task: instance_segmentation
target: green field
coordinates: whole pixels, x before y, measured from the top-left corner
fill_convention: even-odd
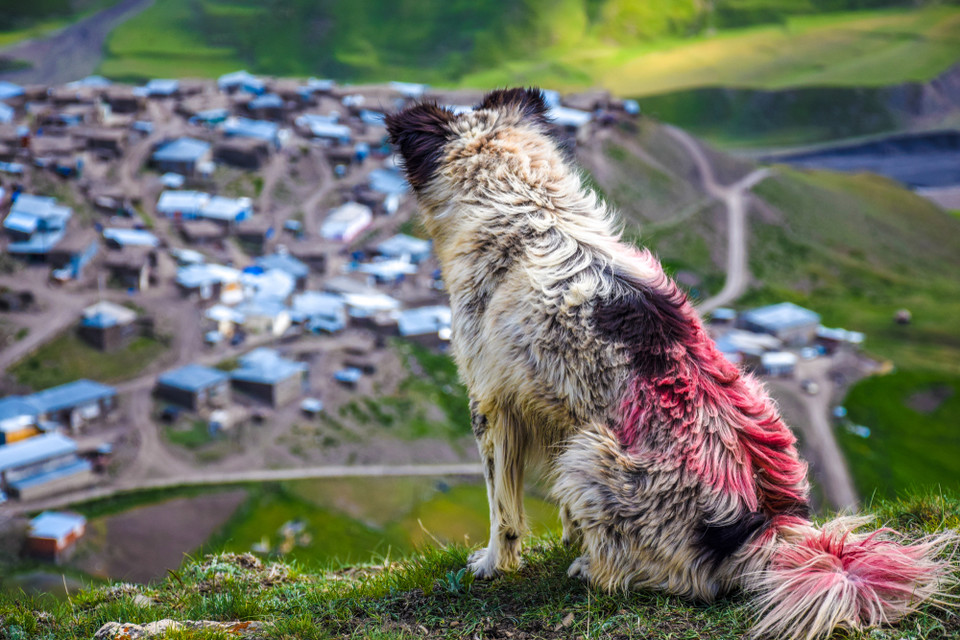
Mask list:
[[[36,390],[67,383],[80,378],[87,378],[103,382],[114,382],[134,377],[168,349],[164,340],[146,337],[138,337],[125,347],[116,351],[105,353],[90,346],[70,330],[38,348],[31,354],[11,367],[9,372],[17,382]]]
[[[889,375],[870,378],[855,386],[845,400],[849,419],[855,424],[868,426],[871,431],[869,438],[862,438],[840,427],[837,433],[861,494],[869,497],[874,491],[884,496],[891,496],[906,489],[938,486],[954,491],[960,486],[960,376],[941,373],[928,373],[906,370]]]
[[[253,72],[296,76],[323,75],[350,81],[406,80],[472,87],[531,84],[567,89],[602,86],[619,95],[638,97],[697,87],[733,86],[771,89],[802,86],[877,86],[933,78],[960,58],[960,7],[950,5],[824,14],[815,5],[784,0],[765,3],[766,11],[754,11],[750,2],[720,2],[716,15],[705,15],[700,2],[565,0],[560,4],[526,0],[506,8],[490,2],[338,1],[323,4],[300,1],[286,3],[282,10],[251,0],[164,0],[117,28],[109,38],[100,72],[116,78],[215,76],[244,66]],[[839,2],[838,7],[859,5]]]
[[[191,559],[161,582],[141,588],[93,585],[63,601],[50,596],[0,592],[0,636],[13,639],[73,640],[91,638],[107,621],[142,624],[158,620],[266,621],[255,635],[266,640],[349,638],[382,640],[504,638],[532,639],[607,638],[638,640],[716,640],[748,637],[756,616],[748,597],[724,597],[708,605],[650,590],[606,593],[565,575],[578,550],[561,544],[556,534],[531,539],[524,545],[522,566],[517,573],[489,581],[475,581],[463,570],[469,549],[459,545],[430,546],[388,566],[355,566],[332,572],[288,562],[252,562],[245,556],[223,555]],[[960,526],[960,504],[955,495],[924,495],[886,502],[878,501],[870,505],[877,517],[868,527],[895,526],[910,540]],[[960,624],[950,605],[925,604],[903,621],[866,634],[840,632],[831,637],[945,640],[957,638]],[[211,640],[234,636],[223,631],[177,630],[163,637]],[[960,594],[954,581],[944,585],[948,602]]]
[[[39,2],[11,2],[10,6],[5,6],[0,17],[0,49],[24,40],[41,37],[71,24],[93,13],[108,8],[120,0],[44,0]]]

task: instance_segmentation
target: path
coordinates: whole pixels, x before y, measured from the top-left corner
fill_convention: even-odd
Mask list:
[[[799,362],[796,380],[769,380],[769,386],[780,393],[792,395],[804,408],[809,419],[796,426],[802,430],[812,475],[817,478],[827,503],[834,509],[856,509],[858,502],[858,496],[844,457],[835,438],[830,418],[830,411],[836,396],[841,393],[829,375],[829,370],[838,364],[829,358],[818,358],[814,360]],[[819,391],[815,396],[802,392],[797,381],[805,379],[813,380],[819,386]]]
[[[0,75],[3,80],[23,84],[61,84],[80,79],[93,73],[101,61],[107,36],[117,26],[152,5],[155,0],[121,0],[116,5],[85,18],[48,36],[15,44],[0,50],[0,56],[30,62],[32,67]]]
[[[667,133],[677,140],[688,152],[696,165],[704,187],[709,195],[723,202],[728,214],[729,227],[727,257],[727,276],[723,288],[714,296],[702,302],[698,307],[701,313],[707,313],[717,308],[731,303],[744,293],[748,282],[746,219],[746,194],[757,184],[772,173],[765,168],[755,170],[734,184],[728,186],[718,185],[709,161],[699,146],[686,132],[671,126],[665,126]]]
[[[107,498],[117,494],[143,490],[202,485],[232,484],[246,482],[270,482],[326,478],[383,477],[436,476],[482,476],[481,464],[475,463],[456,463],[452,464],[418,465],[380,465],[332,466],[286,469],[255,470],[240,472],[219,472],[215,474],[185,474],[170,478],[120,481],[108,487],[94,487],[81,491],[33,502],[8,504],[0,508],[0,513],[13,514],[60,508],[92,500]]]
[[[857,494],[844,458],[835,439],[830,422],[830,410],[834,387],[827,374],[830,359],[819,359],[811,363],[804,362],[798,370],[797,379],[814,379],[821,388],[820,394],[813,396],[803,393],[796,382],[770,381],[771,386],[796,398],[809,416],[801,425],[811,460],[811,469],[823,491],[825,499],[834,509],[854,509],[857,504]],[[747,260],[746,199],[751,188],[772,174],[769,169],[763,168],[753,171],[732,185],[724,186],[717,183],[709,160],[692,137],[682,130],[671,126],[666,126],[666,131],[684,147],[694,161],[706,192],[724,203],[729,219],[727,278],[720,292],[698,305],[699,311],[703,314],[733,302],[744,293],[748,283],[749,273]]]

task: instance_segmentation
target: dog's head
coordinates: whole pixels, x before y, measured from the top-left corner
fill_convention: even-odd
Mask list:
[[[542,190],[546,181],[557,178],[556,172],[562,168],[563,160],[549,133],[548,110],[540,90],[515,88],[490,92],[473,111],[456,114],[434,103],[422,103],[387,117],[386,123],[390,139],[401,155],[408,180],[418,197],[430,230],[434,218],[459,203],[508,197],[540,200],[534,193]]]

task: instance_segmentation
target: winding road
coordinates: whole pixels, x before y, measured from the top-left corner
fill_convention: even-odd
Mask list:
[[[48,36],[17,43],[0,50],[0,56],[30,62],[30,68],[0,74],[0,79],[22,84],[61,84],[80,79],[93,73],[101,61],[106,38],[113,28],[152,5],[155,0],[121,0],[117,4],[87,17]]]
[[[791,394],[807,412],[807,419],[794,426],[802,430],[810,459],[811,471],[817,479],[830,506],[835,509],[854,509],[857,505],[857,494],[845,460],[833,433],[829,416],[834,387],[829,379],[828,370],[832,360],[821,358],[811,362],[805,362],[798,368],[797,379],[814,379],[823,390],[817,396],[810,396],[801,391],[796,381],[770,381],[769,386],[779,394]],[[746,205],[749,192],[757,184],[773,173],[765,168],[754,170],[730,186],[718,185],[709,160],[695,140],[682,130],[668,125],[665,130],[686,149],[696,166],[705,191],[712,197],[724,202],[729,221],[727,277],[724,286],[716,295],[700,303],[698,309],[703,314],[733,302],[746,291],[749,279],[747,258]]]
[[[732,185],[726,186],[720,185],[716,180],[709,160],[691,136],[682,130],[671,126],[666,126],[666,131],[685,148],[696,165],[705,191],[711,196],[723,202],[728,214],[729,228],[727,258],[728,263],[726,281],[720,292],[701,303],[698,307],[701,313],[707,313],[717,308],[731,303],[745,292],[750,277],[747,263],[746,208],[746,196],[754,186],[772,174],[767,168],[756,169]]]

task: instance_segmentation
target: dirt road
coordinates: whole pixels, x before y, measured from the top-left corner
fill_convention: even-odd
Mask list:
[[[720,292],[716,295],[702,302],[698,307],[702,314],[731,303],[744,293],[748,282],[749,274],[747,262],[746,210],[745,201],[750,189],[770,175],[770,171],[765,168],[755,170],[734,184],[726,186],[718,184],[709,161],[699,146],[686,132],[674,127],[665,126],[667,133],[673,137],[687,150],[697,167],[704,189],[713,197],[723,202],[728,213],[729,227],[727,258],[728,263],[726,281]]]
[[[60,84],[80,79],[93,73],[101,61],[106,37],[113,28],[147,8],[155,0],[121,0],[117,4],[43,38],[21,42],[0,50],[0,56],[30,62],[32,66],[27,69],[0,74],[0,79],[23,84]]]
[[[456,463],[451,464],[417,465],[380,465],[330,466],[284,469],[253,470],[241,472],[219,472],[214,474],[186,473],[173,477],[149,479],[127,479],[106,487],[95,487],[81,491],[23,504],[16,503],[0,506],[0,515],[55,509],[92,500],[110,497],[115,495],[139,490],[167,488],[182,486],[228,484],[247,482],[269,482],[324,478],[439,476],[482,476],[481,464],[475,463]]]

